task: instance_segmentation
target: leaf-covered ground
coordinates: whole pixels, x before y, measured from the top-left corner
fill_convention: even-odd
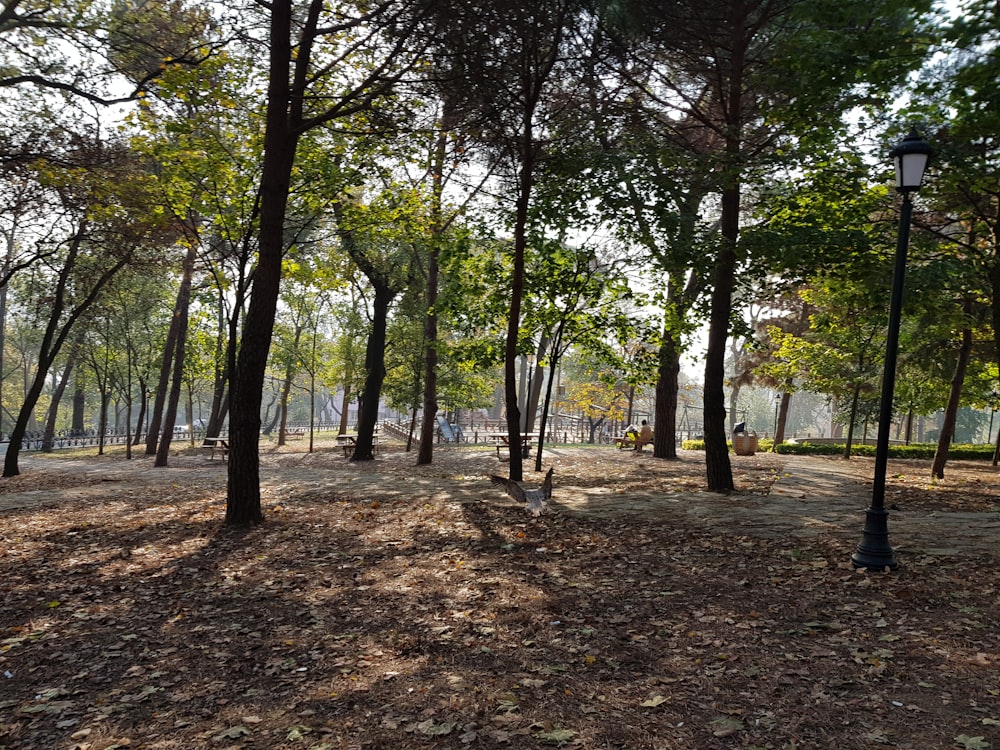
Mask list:
[[[891,575],[854,571],[849,558],[859,540],[871,461],[772,456],[733,457],[739,492],[726,498],[703,492],[703,458],[694,452],[673,463],[606,447],[557,449],[546,455],[556,474],[555,505],[536,519],[488,483],[487,473],[507,473],[491,449],[441,449],[430,467],[414,467],[413,456],[391,449],[370,465],[352,465],[330,447],[305,455],[302,443],[265,455],[262,477],[266,524],[246,532],[224,529],[225,466],[192,449],[157,471],[148,459],[31,457],[22,476],[0,482],[0,746],[9,750],[251,748],[624,748],[639,750],[738,748],[1000,748],[1000,710],[997,474],[990,465],[950,464],[946,481],[931,483],[925,462],[890,464],[891,531],[902,567]],[[526,485],[541,477],[526,466]]]

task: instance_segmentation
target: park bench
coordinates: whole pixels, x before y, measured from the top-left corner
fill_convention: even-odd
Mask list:
[[[211,454],[210,458],[213,459],[218,451],[224,461],[227,459],[230,449],[227,441],[225,438],[217,437],[204,437],[203,447],[207,447],[211,449]]]
[[[619,450],[629,448],[635,448],[641,451],[643,446],[652,444],[653,438],[651,434],[648,440],[644,441],[633,435],[622,435],[614,437],[614,444]]]
[[[303,439],[305,435],[305,429],[301,427],[296,428],[287,429],[285,433],[285,440],[294,440]]]

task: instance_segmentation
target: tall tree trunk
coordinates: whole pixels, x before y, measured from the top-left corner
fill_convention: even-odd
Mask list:
[[[938,442],[931,469],[932,476],[940,479],[944,479],[944,468],[947,461],[949,448],[954,438],[958,410],[965,379],[971,355],[973,337],[971,327],[967,324],[962,330],[960,347],[953,376],[951,381],[950,392],[944,416],[944,423],[939,435]],[[972,300],[968,298],[963,303],[963,313],[968,321],[972,313]]]
[[[543,467],[544,444],[548,427],[548,418],[551,408],[552,394],[556,379],[557,369],[559,364],[566,321],[565,317],[560,320],[548,353],[549,364],[542,410],[535,464],[535,472],[541,472]],[[540,348],[539,355],[544,354]]]
[[[140,404],[135,423],[135,427],[134,436],[132,442],[133,445],[139,445],[142,437],[148,400],[146,394],[147,383],[143,380],[139,379],[138,387],[140,396]]]
[[[453,125],[454,117],[448,100],[443,105],[441,128],[438,134],[432,167],[433,185],[431,200],[431,240],[428,261],[426,285],[426,310],[424,322],[424,369],[423,412],[418,449],[417,464],[423,465],[432,463],[437,409],[438,324],[437,301],[438,297],[440,252],[443,235],[442,195],[448,135]]]
[[[709,331],[705,367],[704,400],[704,423],[707,483],[710,491],[728,493],[735,489],[728,448],[724,391],[726,344],[728,337],[737,259],[736,252],[739,239],[742,147],[741,136],[744,122],[743,107],[747,36],[746,9],[742,2],[734,2],[731,11],[728,58],[721,67],[729,73],[728,79],[720,82],[719,99],[724,112],[726,129],[722,179],[720,227],[722,243],[717,256],[714,270]]]
[[[509,478],[514,481],[523,481],[522,447],[520,435],[521,417],[518,402],[516,365],[518,358],[520,318],[525,279],[525,254],[527,242],[526,230],[534,166],[534,149],[530,115],[525,120],[522,142],[522,159],[517,196],[514,232],[514,251],[512,280],[505,351],[504,386],[508,443]]]
[[[35,375],[30,381],[20,410],[14,424],[4,462],[3,477],[19,476],[19,458],[21,446],[34,410],[45,385],[47,374],[71,330],[81,315],[92,305],[108,282],[124,267],[129,260],[127,256],[120,257],[110,266],[103,270],[83,297],[68,315],[65,321],[61,320],[66,308],[66,292],[69,280],[75,268],[82,240],[86,230],[82,225],[73,239],[66,259],[61,267],[50,307],[48,311],[49,316],[42,337]]]
[[[378,408],[382,386],[385,376],[385,348],[388,311],[395,294],[392,290],[384,286],[375,288],[373,307],[372,329],[368,341],[366,352],[366,379],[364,389],[364,395],[358,427],[358,435],[351,462],[374,460],[374,436],[378,415]]]
[[[154,466],[163,467],[168,465],[169,450],[172,441],[178,406],[182,390],[191,291],[195,264],[197,258],[196,245],[191,243],[183,263],[182,278],[174,310],[175,318],[171,324],[171,328],[176,337],[173,348],[174,352],[173,373],[162,426],[163,432],[156,451]]]
[[[670,329],[665,328],[658,354],[658,376],[655,391],[656,399],[654,409],[653,455],[658,458],[677,459],[676,429],[681,351]]]
[[[292,386],[296,372],[295,363],[296,357],[291,357],[287,364],[280,393],[278,409],[277,413],[279,417],[277,446],[284,446],[286,442],[286,437],[288,410],[288,403]],[[296,324],[293,340],[293,351],[298,352],[303,328],[300,324]]]
[[[168,390],[170,386],[170,374],[175,362],[175,356],[182,325],[186,327],[187,307],[181,303],[185,294],[190,296],[190,280],[186,291],[184,281],[186,277],[188,260],[195,251],[194,243],[189,247],[184,262],[184,275],[178,291],[160,365],[160,370],[149,427],[146,437],[145,455],[157,455],[158,436],[164,421],[164,411],[168,396]]]
[[[4,257],[0,271],[0,439],[4,434],[3,384],[5,379],[1,376],[4,372],[4,356],[6,345],[6,323],[8,315],[8,292],[9,288],[8,281],[16,251],[16,237],[15,228],[11,228],[9,232],[5,232],[5,250]]]
[[[80,354],[83,336],[79,335],[74,338],[69,351],[64,369],[52,394],[44,429],[41,449],[45,452],[51,452],[53,448],[55,429],[59,406]]]
[[[524,417],[524,433],[530,433],[534,432],[539,402],[541,398],[541,392],[544,382],[545,369],[542,363],[549,343],[549,337],[543,334],[540,338],[535,354],[534,361],[527,363],[530,369],[529,381],[525,400],[526,410]]]
[[[266,366],[278,301],[284,240],[284,230],[290,180],[298,139],[289,122],[291,99],[290,63],[292,59],[292,0],[273,0],[270,4],[270,35],[269,78],[264,150],[260,192],[260,221],[258,261],[231,388],[230,427],[226,524],[240,526],[263,523],[260,492],[259,457],[260,411]]]

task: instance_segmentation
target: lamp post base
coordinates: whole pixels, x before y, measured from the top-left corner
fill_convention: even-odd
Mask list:
[[[871,571],[883,571],[887,568],[893,570],[898,568],[899,564],[893,557],[893,551],[888,542],[888,528],[887,524],[888,512],[883,509],[869,508],[866,512],[866,523],[863,533],[863,537],[852,557],[852,563],[855,568],[865,567]]]

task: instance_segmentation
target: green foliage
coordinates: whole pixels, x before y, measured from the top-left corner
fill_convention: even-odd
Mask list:
[[[758,442],[760,452],[772,450],[778,454],[801,455],[843,456],[845,443],[834,443],[812,444],[807,442],[785,443],[774,446],[770,440],[762,439]],[[956,460],[992,460],[994,449],[992,445],[974,444],[954,444],[949,450],[949,458]],[[936,444],[889,445],[889,454],[890,458],[931,460],[936,452]],[[875,457],[875,446],[855,444],[852,448],[852,455]],[[683,450],[704,451],[704,440],[684,440],[682,446]]]
[[[807,442],[784,443],[776,447],[775,452],[782,454],[807,455],[820,455],[843,456],[845,444],[811,444]],[[951,460],[992,460],[994,449],[992,445],[974,444],[956,444],[949,447],[948,455]],[[936,452],[936,444],[889,445],[889,458],[931,460]],[[875,446],[855,444],[852,448],[852,454],[862,456],[875,457]]]

